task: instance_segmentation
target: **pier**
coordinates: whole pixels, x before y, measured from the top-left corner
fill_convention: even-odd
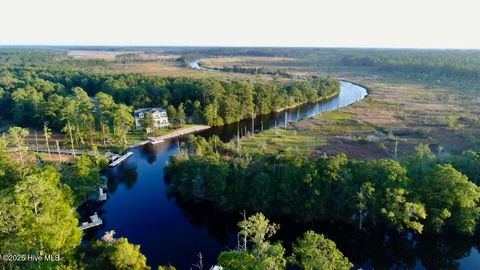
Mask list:
[[[132,148],[148,144],[152,141],[158,142],[158,143],[184,136],[186,135],[195,133],[209,129],[210,129],[210,126],[206,125],[195,125],[195,126],[183,128],[174,131],[164,135],[156,137],[149,137],[148,140],[144,141],[141,142],[131,146],[129,147]]]
[[[34,147],[28,146],[24,148],[26,149],[25,150],[32,152],[38,152],[55,154],[64,155],[75,155],[73,156],[79,155],[79,156],[85,153],[89,155],[94,155],[93,151],[88,151],[81,149],[75,150],[60,148],[48,148]],[[15,152],[19,150],[15,148],[11,148],[12,152]]]
[[[157,144],[162,143],[165,141],[163,140],[158,140],[153,137],[149,137],[148,140],[149,141],[148,144],[153,145]]]
[[[156,137],[152,137],[154,140],[159,141],[163,140],[163,141],[179,137],[189,134],[198,132],[209,129],[210,127],[211,126],[203,125],[197,125],[192,127],[180,129],[178,130],[162,136]]]

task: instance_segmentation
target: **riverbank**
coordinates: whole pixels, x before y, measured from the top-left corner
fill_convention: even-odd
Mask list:
[[[162,141],[174,139],[187,135],[207,130],[211,128],[210,126],[206,125],[189,125],[189,126],[174,130],[173,131],[163,135],[155,137],[149,137],[152,139],[156,141]],[[145,140],[140,142],[133,145],[130,145],[129,148],[132,148],[144,145],[150,142],[150,140]]]
[[[432,151],[444,154],[459,154],[469,149],[480,150],[480,127],[476,111],[480,100],[473,95],[464,92],[441,89],[431,89],[421,85],[388,82],[377,79],[354,77],[341,77],[343,81],[353,81],[368,91],[368,97],[362,102],[356,103],[338,110],[332,111],[287,125],[287,130],[276,132],[272,130],[261,133],[255,137],[247,138],[241,141],[245,151],[260,151],[259,145],[268,153],[288,148],[316,156],[333,156],[344,152],[349,158],[365,160],[396,157],[400,160],[407,158],[415,151],[415,146],[422,143],[430,145]]]
[[[256,117],[269,114],[273,112],[278,113],[282,112],[286,110],[293,109],[306,104],[312,104],[320,102],[328,101],[328,100],[332,99],[340,94],[340,88],[339,86],[337,90],[332,93],[328,95],[319,97],[319,98],[314,101],[301,102],[291,105],[277,109],[272,109],[272,111],[268,113],[264,114],[256,114],[255,118]],[[238,73],[231,71],[227,71],[220,69],[204,66],[201,63],[203,59],[198,59],[189,63],[190,68],[193,69],[204,71],[213,71],[227,73]],[[345,80],[345,82],[350,82],[348,83],[356,84],[355,83]],[[263,74],[271,76],[273,74]],[[338,80],[338,82],[342,82],[344,80]],[[290,79],[294,77],[289,77]]]
[[[325,96],[323,96],[312,102],[308,101],[307,102],[299,103],[279,109],[273,110],[273,112],[278,113],[282,112],[286,110],[293,109],[300,106],[307,104],[312,104],[320,102],[324,102],[334,98],[338,96],[340,93],[340,86],[339,89],[333,93],[329,95]],[[352,84],[354,84],[353,82]]]

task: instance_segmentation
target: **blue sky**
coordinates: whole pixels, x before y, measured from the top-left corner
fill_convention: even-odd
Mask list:
[[[480,48],[479,28],[480,24],[479,6],[475,1],[461,0],[452,1],[408,0],[397,1],[391,0],[297,0],[291,1],[273,0],[116,0],[2,0],[0,20],[0,45],[148,45],[283,46],[346,47],[440,48]]]

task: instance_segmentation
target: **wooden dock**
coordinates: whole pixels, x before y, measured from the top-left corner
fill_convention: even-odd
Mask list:
[[[80,156],[84,154],[90,155],[93,156],[97,154],[90,150],[88,151],[79,149],[74,151],[70,149],[58,148],[53,148],[49,149],[45,148],[39,148],[27,146],[25,149],[28,151],[33,152],[38,152],[55,154],[64,155],[71,155]],[[108,152],[105,153],[100,156],[106,157],[109,161],[113,161],[121,157],[120,155],[114,153]],[[10,147],[9,152],[16,152],[20,150],[16,148],[11,148]]]
[[[90,218],[91,222],[85,222],[83,223],[78,227],[82,230],[87,230],[87,229],[102,225],[103,223],[102,219],[98,217],[97,213],[93,214],[95,215],[90,216]]]
[[[154,137],[152,138],[158,141],[163,140],[163,141],[179,137],[189,134],[195,133],[206,130],[210,128],[210,126],[204,125],[199,125],[191,127],[182,129],[181,129],[165,135],[157,137]]]
[[[147,144],[151,144],[150,143],[151,140],[158,141],[164,141],[169,140],[180,137],[186,135],[195,133],[209,129],[211,127],[207,125],[196,125],[192,127],[182,128],[180,129],[164,135],[156,137],[150,137],[146,140],[130,146],[129,148],[133,148]]]
[[[149,141],[148,144],[153,145],[160,144],[158,143],[162,143],[165,141],[163,140],[158,140],[153,137],[149,137],[148,140]]]
[[[114,167],[118,165],[123,162],[131,156],[133,155],[133,152],[127,152],[126,154],[115,160],[111,163],[109,165],[110,167]]]

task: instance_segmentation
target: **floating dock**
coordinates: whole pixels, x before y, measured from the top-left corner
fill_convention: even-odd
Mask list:
[[[87,229],[102,225],[103,223],[102,219],[98,217],[97,213],[95,211],[95,214],[91,216],[90,215],[91,222],[85,222],[83,223],[78,227],[82,230],[87,230]]]
[[[131,156],[133,155],[133,152],[127,152],[126,154],[113,161],[113,162],[109,164],[110,167],[114,167],[123,162]]]

